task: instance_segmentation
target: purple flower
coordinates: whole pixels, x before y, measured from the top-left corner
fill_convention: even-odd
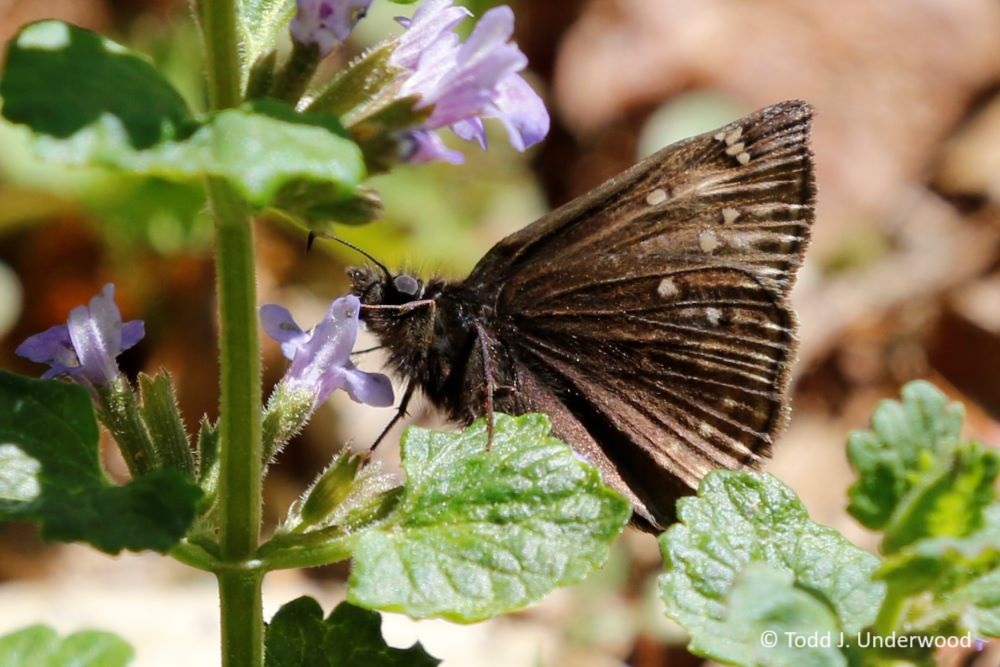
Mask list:
[[[71,311],[66,325],[58,325],[26,339],[15,351],[18,355],[39,363],[48,364],[52,367],[41,376],[45,379],[64,375],[94,386],[107,386],[113,383],[120,375],[115,359],[122,352],[132,347],[144,337],[144,324],[140,319],[123,323],[120,312],[114,301],[114,285],[109,283],[90,301],[89,306],[78,306]]]
[[[336,46],[342,43],[348,38],[357,22],[365,16],[372,0],[297,0],[297,12],[290,25],[290,29],[294,40],[302,44],[314,44],[318,46],[321,57],[328,55]]]
[[[292,362],[282,381],[286,389],[292,392],[306,392],[313,396],[313,409],[321,403],[336,389],[343,388],[355,401],[379,407],[392,405],[394,398],[389,378],[381,374],[357,370],[349,358],[357,336],[360,301],[356,296],[345,296],[334,301],[323,319],[309,332],[304,332],[293,320],[288,310],[278,305],[265,305],[261,307],[261,321],[268,336],[281,343],[283,355]]]
[[[407,30],[398,38],[390,63],[407,71],[399,92],[400,96],[418,95],[420,108],[432,107],[431,114],[423,124],[411,132],[413,147],[409,160],[415,163],[438,159],[456,163],[463,161],[461,154],[448,149],[434,131],[449,126],[461,139],[478,141],[480,147],[487,147],[483,118],[496,118],[505,125],[511,144],[520,152],[544,138],[549,129],[549,116],[541,99],[518,73],[527,66],[527,58],[511,40],[514,28],[514,14],[508,6],[495,7],[484,14],[463,44],[452,29],[470,14],[465,8],[452,6],[452,0],[426,0],[409,20],[400,19]]]

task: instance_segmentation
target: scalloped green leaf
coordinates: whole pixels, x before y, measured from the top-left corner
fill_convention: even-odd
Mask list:
[[[402,612],[417,618],[435,616],[463,622],[476,621],[526,606],[558,587],[578,582],[607,559],[610,544],[632,515],[629,503],[601,483],[598,472],[550,434],[549,418],[536,413],[517,417],[497,414],[495,439],[488,450],[485,421],[479,420],[460,433],[442,433],[410,427],[402,439],[403,464],[408,480],[397,509],[387,520],[359,533],[354,544],[349,600],[363,607]]]
[[[798,497],[786,486],[770,475],[740,471],[717,470],[709,473],[701,483],[697,496],[684,498],[677,503],[679,521],[659,538],[666,570],[659,582],[667,614],[691,633],[690,651],[732,664],[746,664],[743,641],[728,635],[731,612],[726,609],[740,573],[753,563],[763,563],[776,572],[788,574],[795,589],[806,591],[834,611],[840,630],[853,634],[873,622],[884,595],[884,585],[870,581],[879,559],[852,544],[834,530],[812,522]],[[769,599],[758,599],[761,610],[740,609],[741,615],[763,614]],[[753,603],[753,596],[740,604]]]
[[[880,403],[873,412],[870,429],[856,431],[849,436],[848,456],[852,466],[858,474],[858,479],[849,489],[849,512],[865,526],[876,530],[885,528],[902,499],[914,487],[915,477],[932,471],[935,461],[948,455],[958,443],[964,414],[963,405],[949,402],[942,392],[926,381],[908,383],[902,390],[902,401],[887,400]]]
[[[265,667],[352,667],[360,665],[367,667],[434,667],[441,662],[429,655],[419,643],[405,649],[390,647],[381,634],[381,619],[378,613],[359,608],[346,602],[340,603],[324,621],[321,605],[312,598],[303,596],[282,606],[268,624],[265,643]]]
[[[960,537],[972,533],[982,526],[984,509],[994,500],[996,479],[1000,470],[1000,454],[973,442],[961,442],[960,437],[964,408],[958,403],[949,403],[946,396],[928,382],[918,381],[907,384],[902,391],[902,401],[883,401],[874,411],[870,430],[853,432],[848,441],[849,459],[859,477],[849,490],[849,510],[864,526],[885,532],[881,547],[883,553],[892,554],[923,538]]]
[[[61,640],[54,629],[43,625],[32,625],[0,637],[0,665],[7,667],[120,667],[130,664],[134,656],[134,651],[128,643],[113,634],[101,631],[87,630],[74,633]]]
[[[55,20],[45,20],[25,26],[9,43],[0,90],[3,101],[3,116],[14,123],[25,124],[37,133],[65,139],[96,123],[104,117],[115,118],[127,145],[135,149],[147,148],[178,133],[178,129],[191,117],[182,97],[145,57],[90,31]]]
[[[27,520],[38,522],[44,539],[63,541],[84,541],[107,553],[117,553],[124,549],[166,551],[177,543],[193,520],[201,492],[194,483],[176,470],[157,470],[121,486],[112,485],[105,477],[98,458],[98,428],[88,392],[82,387],[57,381],[39,381],[0,371],[0,456],[4,463],[14,463],[16,472],[0,474],[0,521]]]

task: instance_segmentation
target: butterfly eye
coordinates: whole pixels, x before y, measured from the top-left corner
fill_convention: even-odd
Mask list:
[[[420,288],[420,284],[418,280],[411,276],[407,275],[398,275],[393,281],[394,287],[400,294],[408,296],[415,297],[418,295]]]
[[[367,15],[367,7],[355,7],[351,13],[350,18],[352,25],[355,24],[362,19]]]

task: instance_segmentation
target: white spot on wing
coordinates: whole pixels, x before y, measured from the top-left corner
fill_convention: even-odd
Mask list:
[[[743,249],[748,247],[751,245],[753,238],[750,234],[737,233],[733,233],[726,236],[728,242],[733,248]]]
[[[660,282],[657,288],[657,292],[661,298],[670,298],[676,296],[679,292],[679,290],[674,282],[671,278],[663,278]]]
[[[662,188],[656,188],[647,195],[646,200],[647,204],[651,206],[655,206],[665,202],[668,198],[667,192]]]
[[[747,165],[750,160],[750,156],[748,152],[743,152],[736,156],[737,161],[742,165]]]
[[[717,308],[713,307],[707,307],[705,313],[706,311],[706,316],[710,324],[714,326],[717,326],[721,320],[722,314],[721,310]]]
[[[737,142],[742,136],[743,128],[740,126],[735,129],[724,135],[724,140],[726,144],[731,146]]]
[[[722,210],[722,218],[724,224],[731,224],[739,218],[741,214],[736,208],[727,207]]]
[[[745,147],[743,142],[739,142],[729,146],[726,150],[726,153],[731,156],[735,156],[740,153],[743,152]]]
[[[709,254],[719,247],[721,244],[715,233],[709,230],[705,230],[700,233],[698,239],[699,245],[702,251]]]

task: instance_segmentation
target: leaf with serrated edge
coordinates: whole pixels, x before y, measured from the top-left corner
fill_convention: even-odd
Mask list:
[[[435,616],[463,622],[476,621],[525,606],[558,587],[577,582],[606,560],[610,544],[631,516],[629,503],[601,483],[597,471],[549,434],[550,425],[545,415],[533,414],[516,417],[498,414],[492,450],[487,450],[485,424],[481,419],[457,435],[416,428],[409,429],[402,440],[403,464],[408,480],[397,510],[386,521],[360,533],[355,544],[348,599],[361,606],[405,613],[417,618]]]
[[[324,621],[320,604],[311,598],[303,596],[282,606],[268,625],[266,637],[265,667],[353,667],[363,665],[367,667],[434,667],[441,662],[428,654],[418,642],[405,650],[387,645],[381,633],[381,619],[378,613],[359,608],[346,602],[339,604]]]
[[[878,561],[876,557],[854,546],[836,531],[812,522],[801,502],[787,486],[768,474],[720,470],[708,474],[701,484],[697,496],[678,501],[678,522],[659,538],[667,571],[660,577],[660,590],[668,614],[692,634],[691,651],[716,659],[739,663],[739,655],[726,641],[726,602],[738,574],[753,562],[764,563],[777,572],[791,573],[795,586],[824,601],[835,611],[841,629],[851,634],[872,623],[885,592],[882,584],[869,581]]]
[[[0,475],[0,520],[32,520],[40,523],[43,538],[62,541],[84,541],[108,553],[117,553],[123,549],[166,551],[177,543],[192,522],[201,493],[191,480],[175,470],[157,470],[137,478],[122,486],[111,485],[105,478],[98,459],[98,433],[95,415],[87,391],[79,386],[56,381],[39,381],[0,371],[0,442],[4,443],[5,459],[18,461],[20,473],[16,475]]]

